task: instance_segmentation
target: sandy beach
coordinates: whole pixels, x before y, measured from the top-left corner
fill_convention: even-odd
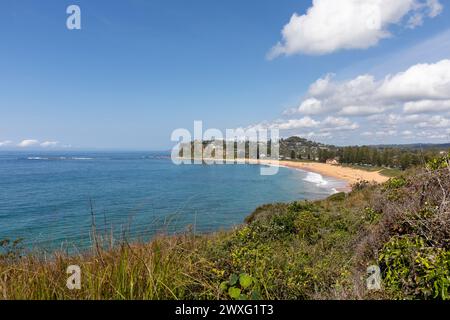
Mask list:
[[[383,183],[389,179],[389,177],[383,176],[379,171],[367,171],[359,169],[335,165],[313,162],[302,162],[282,160],[278,161],[270,160],[266,160],[250,160],[249,163],[258,164],[277,165],[284,166],[318,173],[327,176],[347,181],[348,184],[351,185],[359,181],[367,181],[379,183]]]
[[[322,175],[339,179],[347,182],[348,185],[346,189],[350,189],[351,185],[360,181],[366,181],[380,183],[386,182],[390,178],[383,175],[378,171],[367,171],[354,168],[315,162],[304,162],[284,160],[279,160],[259,159],[261,160],[253,159],[238,159],[237,162],[243,163],[243,162],[251,164],[268,165],[277,165],[297,169],[318,173]],[[203,161],[215,161],[215,159],[208,158],[204,158]]]

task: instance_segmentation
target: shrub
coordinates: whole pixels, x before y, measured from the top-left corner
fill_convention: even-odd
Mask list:
[[[405,186],[407,182],[404,177],[396,177],[389,179],[385,184],[385,189],[393,190],[398,189]]]
[[[381,217],[381,213],[378,212],[374,209],[370,207],[366,207],[364,210],[364,218],[367,223],[372,224],[379,222],[379,221]]]
[[[6,239],[0,240],[0,260],[4,260],[15,261],[21,258],[24,254],[24,248],[22,244],[23,240],[24,239],[20,238],[13,241],[9,240],[11,239]]]
[[[220,285],[220,289],[222,293],[226,294],[226,297],[237,300],[260,300],[261,298],[260,287],[256,279],[245,273],[241,273],[240,275],[236,274],[231,275],[228,281],[223,281]]]
[[[327,200],[335,202],[341,201],[345,200],[346,196],[346,193],[344,192],[339,192],[341,193],[337,193],[332,195],[327,198]]]
[[[442,157],[432,159],[427,162],[426,167],[430,170],[435,170],[442,169],[448,167],[450,167],[450,151],[448,154]]]
[[[408,236],[394,237],[387,243],[384,246],[379,257],[385,285],[390,290],[398,297],[404,297],[414,299],[441,299],[446,300],[450,299],[449,293],[450,283],[450,252],[440,248],[428,246],[423,238]]]

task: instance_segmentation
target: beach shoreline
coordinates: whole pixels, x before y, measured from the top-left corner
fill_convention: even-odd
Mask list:
[[[278,166],[301,170],[303,171],[316,173],[324,176],[338,179],[346,182],[348,184],[343,188],[339,188],[339,191],[343,191],[350,192],[353,184],[363,181],[366,181],[378,183],[383,183],[390,179],[388,177],[383,175],[378,171],[367,171],[360,169],[316,162],[304,162],[288,160],[257,159],[241,159],[235,159],[235,163],[243,163],[257,165],[267,165]],[[203,158],[203,161],[214,162],[218,164],[224,163],[216,159],[208,158]]]
[[[378,183],[383,183],[390,179],[388,177],[383,175],[378,171],[367,171],[360,169],[329,164],[316,162],[303,162],[284,160],[277,161],[265,159],[253,160],[250,163],[273,165],[279,164],[278,165],[301,170],[313,172],[326,176],[335,178],[346,181],[349,187],[355,183],[363,181],[366,181]]]

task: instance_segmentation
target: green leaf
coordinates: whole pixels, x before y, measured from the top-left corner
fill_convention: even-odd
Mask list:
[[[230,287],[228,291],[229,296],[234,299],[238,299],[240,297],[241,291],[239,288],[234,287]]]
[[[261,296],[260,292],[256,291],[252,291],[251,295],[251,299],[254,300],[262,300],[262,296]]]
[[[244,289],[248,288],[252,283],[253,281],[252,277],[246,274],[241,274],[239,280],[241,287]]]
[[[245,294],[241,294],[240,293],[239,300],[248,300],[248,298]]]
[[[221,283],[219,288],[220,288],[221,291],[226,291],[228,288],[228,283],[229,282],[225,281]]]
[[[229,284],[231,286],[233,286],[237,283],[239,279],[238,275],[234,274],[233,273],[230,277]]]

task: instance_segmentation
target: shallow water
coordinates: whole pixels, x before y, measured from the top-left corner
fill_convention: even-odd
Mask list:
[[[53,250],[62,246],[82,248],[90,244],[90,234],[94,216],[96,228],[100,231],[113,231],[116,237],[126,234],[127,239],[147,239],[159,231],[175,232],[185,230],[189,224],[198,233],[228,228],[238,224],[258,206],[266,203],[323,198],[345,184],[332,178],[325,178],[318,174],[280,167],[279,173],[273,176],[261,176],[259,165],[187,165],[177,166],[172,163],[167,154],[151,152],[115,153],[108,152],[98,153],[89,152],[67,153],[2,153],[0,155],[0,239],[12,239],[23,238],[25,246]]]

